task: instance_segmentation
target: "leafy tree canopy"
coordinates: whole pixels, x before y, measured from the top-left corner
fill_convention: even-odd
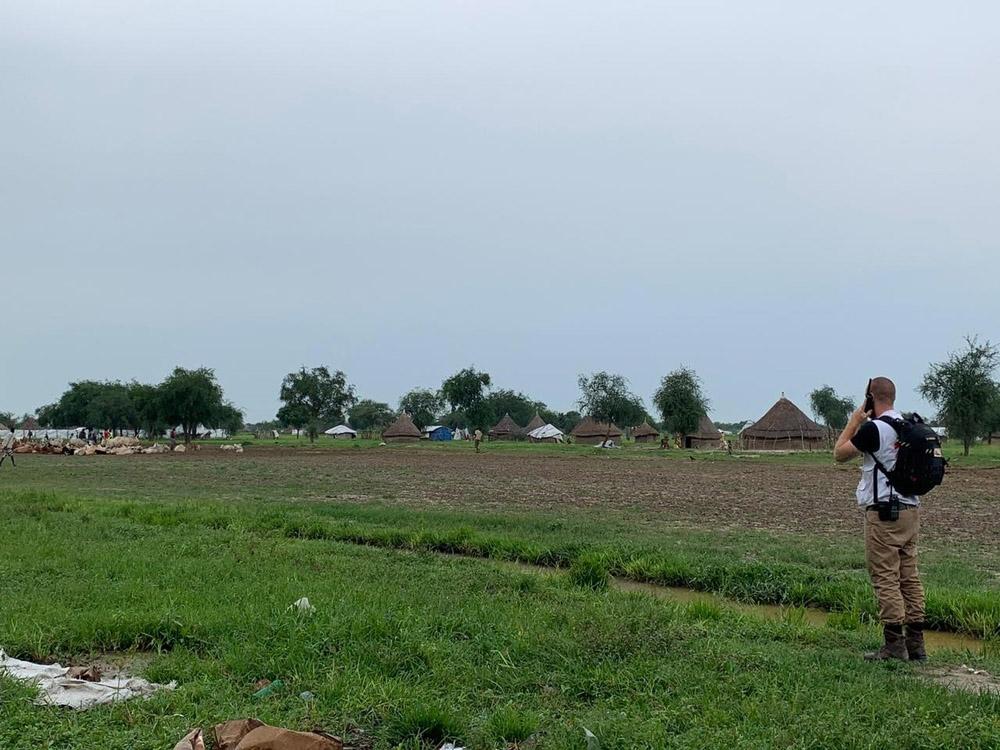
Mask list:
[[[620,375],[601,371],[588,376],[582,375],[577,378],[581,393],[578,404],[583,412],[600,422],[616,423],[620,427],[625,428],[641,423],[646,413],[640,398],[631,392],[627,379]]]
[[[654,402],[662,418],[662,429],[669,434],[692,434],[696,432],[702,416],[707,413],[709,403],[703,393],[700,379],[692,369],[682,367],[664,376],[659,387],[654,395]]]
[[[486,424],[476,426],[490,428],[498,422],[505,414],[509,414],[516,423],[523,427],[533,418],[535,414],[546,410],[546,406],[543,402],[534,401],[524,394],[511,390],[502,389],[491,392],[485,399],[485,415],[488,419]]]
[[[347,383],[345,374],[339,370],[332,373],[324,366],[308,369],[304,367],[284,377],[278,398],[284,403],[277,412],[277,418],[283,425],[308,430],[310,440],[315,440],[320,424],[332,424],[344,422],[346,410],[355,402],[354,388]]]
[[[985,421],[985,434],[988,442],[991,444],[995,434],[1000,434],[1000,387],[998,387],[995,394],[986,410]]]
[[[400,411],[407,411],[419,429],[436,422],[444,406],[444,402],[440,394],[428,389],[417,388],[410,391],[401,398],[399,404]]]
[[[824,385],[811,392],[810,396],[811,407],[815,416],[831,429],[842,430],[846,425],[851,413],[855,408],[854,402],[849,398],[839,396],[831,386]]]
[[[441,398],[451,407],[452,411],[463,411],[468,412],[473,410],[484,400],[484,390],[491,385],[491,379],[488,373],[477,371],[471,366],[461,370],[448,378],[442,383],[441,392]]]
[[[383,429],[394,421],[395,415],[389,404],[366,399],[357,402],[349,411],[349,417],[350,425],[356,430],[362,431]]]
[[[962,440],[965,455],[969,454],[970,446],[985,430],[990,408],[1000,387],[991,377],[1000,357],[1000,351],[988,341],[981,343],[974,337],[966,337],[966,350],[951,354],[946,361],[931,365],[919,388],[920,393],[939,408],[939,415],[948,429],[949,436]]]
[[[213,369],[208,368],[188,369],[177,367],[158,387],[163,419],[170,425],[180,425],[187,443],[194,436],[199,425],[210,427],[219,427],[219,421],[225,414],[222,387],[217,383]]]

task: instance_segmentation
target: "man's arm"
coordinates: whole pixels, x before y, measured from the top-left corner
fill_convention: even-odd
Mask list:
[[[834,458],[839,464],[848,461],[861,455],[861,453],[851,441],[858,431],[868,418],[868,414],[863,405],[852,413],[848,422],[837,441],[834,450]]]

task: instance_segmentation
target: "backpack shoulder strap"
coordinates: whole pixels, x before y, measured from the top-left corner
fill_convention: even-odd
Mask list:
[[[893,428],[898,434],[901,430],[905,422],[905,420],[884,415],[877,418],[877,420],[886,424]]]

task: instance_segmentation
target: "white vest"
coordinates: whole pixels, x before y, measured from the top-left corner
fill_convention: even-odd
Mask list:
[[[898,435],[893,427],[880,420],[872,420],[880,434],[880,446],[875,455],[886,470],[892,470],[896,463],[898,450],[897,445]],[[864,507],[874,503],[873,476],[876,466],[871,454],[865,453],[862,468],[862,475],[857,488],[856,495],[859,506]],[[888,502],[891,494],[895,494],[901,503],[918,506],[920,500],[916,497],[903,495],[892,490],[884,473],[878,470],[878,500]],[[902,420],[902,414],[896,410],[889,410],[880,415]]]

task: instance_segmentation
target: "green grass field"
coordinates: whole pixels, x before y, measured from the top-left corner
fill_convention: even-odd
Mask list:
[[[91,659],[130,658],[153,681],[178,680],[178,690],[151,699],[76,714],[33,705],[31,688],[0,678],[0,748],[170,748],[187,728],[251,715],[293,728],[326,727],[359,747],[437,747],[447,738],[472,747],[585,748],[584,727],[596,734],[603,748],[830,747],[987,748],[1000,746],[1000,696],[952,692],[912,665],[866,665],[858,653],[878,641],[858,538],[844,531],[735,523],[722,528],[637,503],[616,483],[638,472],[683,482],[715,465],[712,481],[745,481],[742,462],[766,462],[757,472],[781,472],[789,483],[839,477],[812,457],[725,458],[663,454],[638,448],[602,452],[580,447],[489,444],[480,464],[468,463],[468,446],[372,446],[325,442],[318,453],[253,444],[242,457],[203,450],[199,457],[20,457],[17,470],[0,474],[0,647],[17,657],[83,663]],[[970,523],[964,545],[949,544],[947,529],[931,532],[922,565],[936,626],[986,636],[981,652],[936,651],[936,668],[972,665],[1000,675],[1000,555],[993,544],[976,543],[978,523]],[[608,573],[636,580],[688,586],[746,601],[781,603],[786,616],[773,621],[725,604],[674,601],[606,587]],[[559,505],[535,507],[500,493],[519,471],[541,482],[578,473],[584,478]],[[976,498],[992,494],[992,447],[976,454]],[[436,503],[438,476],[450,472],[470,479],[449,504]],[[594,482],[619,503],[586,506],[571,497]],[[261,678],[284,680],[286,690],[262,702],[251,697]],[[836,612],[822,628],[806,622],[802,604]],[[318,611],[306,617],[285,608],[307,595]],[[517,568],[512,561],[545,566],[549,574]]]

